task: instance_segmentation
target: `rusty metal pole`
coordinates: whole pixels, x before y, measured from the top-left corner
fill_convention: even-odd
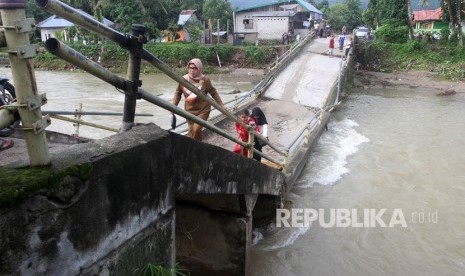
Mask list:
[[[141,62],[141,52],[143,45],[145,41],[145,34],[146,30],[145,26],[137,24],[132,24],[132,31],[130,47],[129,52],[129,61],[128,65],[127,78],[129,82],[127,86],[125,98],[124,107],[123,121],[120,130],[122,132],[126,131],[131,129],[134,124],[134,120],[136,107],[137,93],[138,88],[141,86],[141,82],[139,78],[140,74]]]
[[[11,69],[16,91],[17,101],[20,107],[18,109],[22,123],[22,125],[25,130],[24,134],[31,166],[44,166],[50,164],[50,158],[44,128],[50,124],[49,117],[42,118],[41,107],[46,101],[45,95],[38,95],[34,71],[34,67],[32,57],[36,55],[37,49],[35,45],[31,45],[29,39],[29,33],[35,31],[35,24],[34,19],[25,17],[25,0],[0,0],[0,10],[5,36],[6,43],[9,51],[9,56],[11,64]]]

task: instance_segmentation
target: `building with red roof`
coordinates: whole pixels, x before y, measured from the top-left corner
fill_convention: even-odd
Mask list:
[[[448,22],[442,22],[442,8],[438,8],[434,10],[424,10],[414,11],[413,20],[416,30],[433,31],[438,31],[443,28],[448,28]]]

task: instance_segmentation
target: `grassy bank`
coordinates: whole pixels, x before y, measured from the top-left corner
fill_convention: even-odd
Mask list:
[[[445,43],[428,43],[424,41],[413,40],[406,43],[391,43],[380,41],[369,42],[366,46],[365,51],[360,51],[357,57],[363,68],[374,71],[386,72],[419,70],[437,73],[438,79],[457,80],[465,81],[465,48],[461,48],[457,46]]]
[[[189,60],[195,57],[197,57],[204,61],[205,73],[211,73],[221,63],[222,66],[257,68],[263,69],[289,48],[281,45],[246,46],[218,45],[207,45],[176,43],[170,43],[168,44],[148,44],[144,45],[145,49],[170,66],[184,70]],[[109,43],[91,45],[73,44],[69,44],[69,46],[86,56],[96,61],[100,58],[100,62],[104,67],[108,68],[115,73],[125,73],[127,69],[128,57],[128,51],[123,49],[113,43]],[[35,68],[45,70],[65,70],[72,69],[73,67],[44,50],[39,53],[35,58]],[[158,69],[143,61],[141,71],[145,73],[157,73]]]

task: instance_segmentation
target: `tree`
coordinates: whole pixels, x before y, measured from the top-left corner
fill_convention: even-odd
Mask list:
[[[331,23],[333,30],[340,29],[338,30],[342,29],[342,27],[346,25],[346,16],[348,12],[347,6],[341,3],[337,3],[337,4],[332,5],[330,14],[328,15],[328,19]]]
[[[386,20],[392,25],[397,26],[408,25],[408,11],[406,3],[406,0],[369,0],[367,8],[363,14],[363,18],[365,22],[367,22],[373,26],[378,26],[384,24]]]
[[[373,29],[377,28],[380,24],[379,11],[379,0],[370,0],[368,3],[367,7],[362,13],[362,19],[364,23]]]
[[[454,37],[456,33],[456,26],[455,17],[453,11],[453,9],[451,4],[451,0],[442,0],[441,3],[442,9],[444,13],[444,10],[448,14],[451,25],[451,37]]]
[[[342,3],[338,3],[331,6],[330,12],[327,15],[327,17],[330,22],[331,26],[335,29],[340,29],[345,25],[349,30],[354,28],[361,24],[361,13],[360,6],[361,4],[359,0],[346,0]]]
[[[414,39],[414,35],[413,28],[412,23],[413,25],[412,19],[412,15],[411,2],[410,0],[406,0],[407,8],[407,18],[409,34],[409,39],[412,40]]]
[[[212,19],[213,20],[220,20],[220,28],[224,30],[227,28],[227,22],[232,23],[232,16],[233,12],[229,2],[222,0],[205,0],[203,7],[203,19],[206,20]]]
[[[38,7],[37,6],[34,1],[26,1],[26,8],[25,6],[26,15],[28,18],[32,17],[34,18],[36,22],[40,22],[49,17],[51,15],[46,12]]]
[[[348,13],[346,16],[346,27],[350,30],[355,28],[361,24],[362,23],[361,18],[361,10],[360,8],[361,4],[360,0],[345,0],[343,5],[346,5]]]
[[[456,8],[457,24],[457,28],[459,43],[459,45],[462,49],[463,47],[463,38],[462,27],[462,23],[461,14],[463,10],[462,0],[456,0]]]
[[[326,10],[330,10],[330,8],[328,0],[324,0],[322,1],[318,4],[314,7],[316,7],[322,12],[324,13],[322,14],[327,14],[326,11]]]

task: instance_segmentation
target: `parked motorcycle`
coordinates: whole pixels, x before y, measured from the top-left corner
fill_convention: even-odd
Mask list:
[[[16,99],[15,89],[13,85],[11,84],[7,78],[0,77],[0,106],[5,105],[9,105],[13,103]]]
[[[14,86],[11,84],[7,78],[0,77],[0,106],[7,105],[9,105],[16,101],[16,97],[15,90]],[[5,137],[9,136],[14,132],[14,128],[19,124],[19,120],[18,120],[9,127],[4,129],[0,129],[0,137]]]

